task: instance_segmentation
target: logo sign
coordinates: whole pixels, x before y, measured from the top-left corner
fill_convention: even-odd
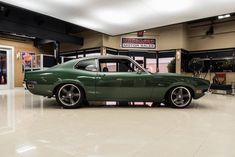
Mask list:
[[[123,37],[121,40],[121,44],[122,48],[136,48],[151,49],[156,49],[156,39],[154,38],[127,38]]]
[[[138,31],[137,33],[137,37],[143,37],[144,35],[144,31]]]

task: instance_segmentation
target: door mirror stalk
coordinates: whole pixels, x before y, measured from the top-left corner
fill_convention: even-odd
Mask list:
[[[137,74],[141,74],[142,72],[142,70],[138,68],[137,70]]]

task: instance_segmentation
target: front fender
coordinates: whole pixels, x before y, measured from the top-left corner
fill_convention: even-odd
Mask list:
[[[172,83],[167,89],[168,92],[171,88],[178,86],[182,86],[191,88],[194,92],[195,91],[195,87],[193,85],[183,82],[174,82],[176,83]]]
[[[174,83],[170,85],[167,89],[168,92],[171,88],[178,86],[182,86],[190,88],[192,91],[193,92],[192,95],[194,99],[197,99],[203,96],[204,96],[205,93],[208,89],[209,85],[198,85],[197,82],[193,81],[189,82],[191,83],[180,82]]]

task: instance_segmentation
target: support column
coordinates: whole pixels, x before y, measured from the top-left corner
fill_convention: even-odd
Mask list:
[[[60,58],[59,53],[60,43],[58,42],[54,42],[54,56],[56,60],[57,64],[60,63]]]
[[[101,47],[100,48],[101,55],[106,55],[107,54],[106,49],[107,48],[103,46]]]
[[[177,49],[176,52],[176,58],[175,56],[176,60],[176,73],[181,74],[181,49]]]

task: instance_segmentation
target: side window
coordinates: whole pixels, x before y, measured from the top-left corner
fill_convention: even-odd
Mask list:
[[[75,68],[80,70],[91,71],[96,72],[98,69],[96,63],[96,59],[87,59],[89,60],[85,60],[79,61],[75,67]]]
[[[129,60],[125,59],[101,59],[99,60],[100,66],[99,64],[101,72],[136,72],[138,69],[138,67],[133,63]]]
[[[117,72],[118,68],[118,64],[115,62],[105,62],[107,63],[102,63],[100,64],[100,68],[102,72]]]

